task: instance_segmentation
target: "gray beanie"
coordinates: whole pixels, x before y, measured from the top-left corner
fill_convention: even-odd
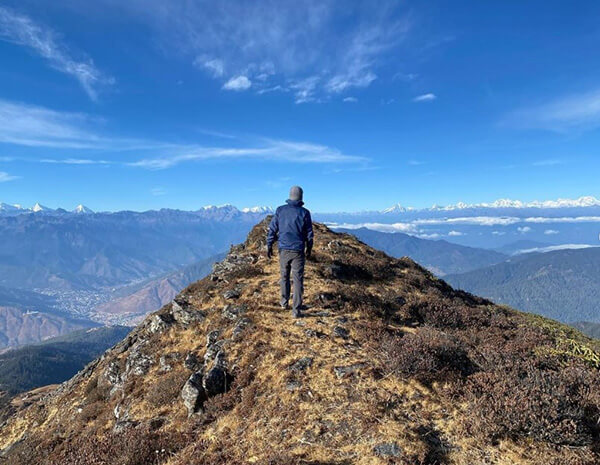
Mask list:
[[[289,199],[293,201],[303,200],[303,189],[299,186],[292,186],[290,189],[289,195]]]

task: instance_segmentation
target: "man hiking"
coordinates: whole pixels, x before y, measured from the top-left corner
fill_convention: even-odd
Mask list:
[[[293,278],[293,296],[292,313],[295,318],[302,318],[302,302],[305,258],[310,258],[313,245],[313,232],[311,216],[309,211],[303,207],[303,189],[298,186],[294,186],[290,189],[289,198],[284,205],[278,207],[270,223],[267,238],[267,257],[271,259],[273,252],[273,242],[278,241],[280,264],[281,308],[289,309],[290,287],[290,270]]]

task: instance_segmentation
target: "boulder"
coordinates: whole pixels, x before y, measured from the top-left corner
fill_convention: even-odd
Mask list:
[[[214,331],[210,331],[207,335],[207,339],[206,346],[208,347],[215,343],[218,339],[222,331],[218,330],[212,330]]]
[[[290,365],[288,369],[292,371],[300,372],[304,371],[313,364],[313,359],[309,357],[302,357],[292,364]]]
[[[332,333],[333,337],[341,338],[344,339],[348,339],[349,335],[349,331],[345,328],[341,326],[335,326],[333,329]]]
[[[223,316],[231,320],[234,320],[238,318],[245,313],[247,309],[245,305],[240,305],[236,306],[229,304],[224,307],[224,308],[222,312]]]
[[[203,321],[206,318],[206,314],[200,310],[197,309],[184,300],[174,300],[172,303],[172,314],[175,321],[183,326],[187,326],[191,324]]]
[[[172,316],[168,314],[155,314],[149,320],[147,328],[148,332],[152,334],[157,333],[163,332],[169,328],[173,324],[174,320]]]
[[[231,290],[227,290],[223,295],[224,298],[228,300],[232,299],[236,299],[240,297],[241,293],[239,289],[229,289]]]
[[[376,445],[373,449],[375,454],[381,457],[399,457],[403,455],[402,449],[394,442],[388,443],[383,443]]]
[[[181,396],[184,404],[188,411],[188,416],[192,415],[201,409],[203,403],[207,398],[206,393],[203,387],[202,382],[203,374],[201,370],[197,372],[193,373],[184,385],[181,392]]]
[[[165,372],[172,371],[172,362],[179,360],[181,356],[179,352],[171,352],[166,354],[161,355],[159,359],[159,366],[160,371]]]
[[[203,363],[194,352],[189,352],[191,353],[188,353],[184,361],[184,367],[192,371],[198,371],[203,367]]]
[[[202,380],[202,385],[208,397],[210,397],[227,392],[229,388],[229,377],[225,368],[219,364],[215,364],[204,376]]]

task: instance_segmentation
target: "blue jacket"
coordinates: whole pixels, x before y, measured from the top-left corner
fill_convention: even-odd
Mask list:
[[[274,242],[278,240],[279,249],[303,251],[307,245],[312,248],[313,240],[313,233],[312,222],[310,213],[307,209],[302,207],[303,201],[297,201],[287,200],[287,205],[283,205],[278,207],[270,223],[267,238],[267,244],[270,248]]]

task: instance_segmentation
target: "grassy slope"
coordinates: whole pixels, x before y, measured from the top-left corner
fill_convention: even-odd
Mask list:
[[[346,235],[337,235],[316,224],[315,260],[307,266],[306,296],[312,307],[307,318],[297,323],[277,307],[277,260],[267,261],[264,255],[264,222],[253,230],[244,247],[235,248],[226,260],[233,268],[188,287],[180,296],[208,315],[204,321],[186,327],[176,324],[160,332],[149,334],[149,319],[114,350],[45,401],[18,412],[0,431],[0,449],[14,445],[3,459],[12,465],[18,465],[34,459],[41,465],[53,463],[199,465],[257,463],[292,464],[501,464],[596,464],[600,459],[597,449],[600,384],[597,343],[574,330],[551,321],[521,313],[454,290],[411,261],[392,259]],[[191,373],[179,362],[169,371],[161,371],[158,359],[163,354],[180,354],[180,360],[192,351],[202,358],[206,351],[206,334],[219,328],[232,381],[229,391],[206,400],[202,412],[189,417],[178,393]],[[223,317],[224,291],[239,286],[242,295],[233,304],[248,306],[245,315],[252,323],[237,336],[232,333],[238,321]],[[142,354],[152,360],[148,373],[137,375],[126,368]],[[115,407],[138,425],[113,433]],[[125,382],[114,389],[105,381],[115,368]],[[313,360],[305,369],[293,369],[303,356]],[[351,372],[341,377],[335,368],[344,367]],[[398,457],[380,456],[391,449]],[[160,311],[167,315],[171,310],[169,305]]]

